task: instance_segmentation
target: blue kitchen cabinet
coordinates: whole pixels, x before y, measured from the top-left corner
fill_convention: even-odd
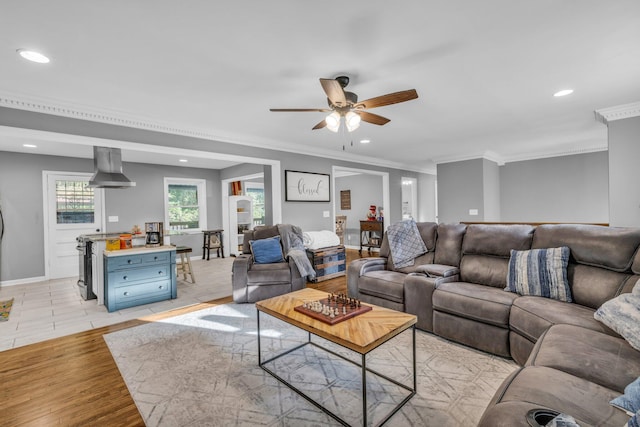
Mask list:
[[[109,312],[140,305],[177,298],[175,247],[169,246],[150,249],[146,248],[138,248],[115,251],[104,251],[104,257],[105,267],[104,271],[105,295],[105,304]]]

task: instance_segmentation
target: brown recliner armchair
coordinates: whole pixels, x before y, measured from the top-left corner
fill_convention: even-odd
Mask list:
[[[304,288],[306,284],[306,276],[302,277],[297,266],[292,258],[286,259],[282,262],[263,264],[254,262],[249,241],[264,239],[280,235],[277,224],[272,226],[257,226],[252,230],[244,231],[243,252],[233,261],[232,274],[233,300],[237,303],[251,303],[287,293]]]

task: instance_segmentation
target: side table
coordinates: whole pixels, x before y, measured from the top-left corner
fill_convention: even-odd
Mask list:
[[[363,247],[367,247],[369,252],[371,252],[371,248],[380,248],[381,246],[383,235],[383,221],[371,221],[365,220],[360,222],[360,246],[359,253],[361,253]]]
[[[222,235],[223,229],[216,229],[214,230],[203,230],[203,248],[202,259],[205,259],[205,252],[206,254],[206,259],[209,260],[210,258],[210,250],[215,248],[218,257],[224,258],[224,252]]]

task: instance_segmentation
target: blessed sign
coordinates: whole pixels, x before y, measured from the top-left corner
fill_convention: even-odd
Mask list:
[[[330,186],[329,181],[330,175],[326,174],[312,173],[285,170],[285,179],[286,201],[307,201],[330,202]]]

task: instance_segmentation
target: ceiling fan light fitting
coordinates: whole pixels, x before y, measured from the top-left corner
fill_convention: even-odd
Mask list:
[[[325,118],[326,126],[329,130],[333,132],[337,132],[339,130],[340,124],[340,117],[339,113],[334,111]]]
[[[359,114],[352,112],[354,111],[350,111],[346,113],[345,118],[345,123],[348,131],[351,132],[355,130],[360,126],[361,118]]]

